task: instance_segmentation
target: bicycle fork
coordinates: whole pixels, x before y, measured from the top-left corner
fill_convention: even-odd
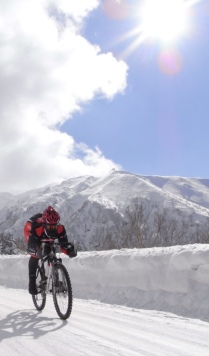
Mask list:
[[[52,264],[49,262],[47,262],[47,267],[46,265],[45,270],[46,286],[46,293],[51,292],[52,290]]]
[[[54,266],[53,262],[48,262],[48,263],[45,269],[46,285],[46,293],[50,292],[50,294],[53,290],[53,287],[56,283],[56,274],[55,276]]]

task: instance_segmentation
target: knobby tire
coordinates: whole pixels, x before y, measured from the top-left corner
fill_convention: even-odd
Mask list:
[[[38,311],[40,311],[44,309],[46,302],[46,294],[44,285],[45,279],[45,278],[41,269],[40,266],[38,266],[36,274],[36,284],[38,292],[38,294],[36,295],[32,295],[32,299],[35,306]]]
[[[58,315],[61,319],[66,320],[70,316],[72,309],[73,298],[72,293],[72,288],[70,278],[67,270],[65,266],[61,264],[58,264],[54,266],[54,273],[55,279],[53,283],[53,299],[55,308]]]

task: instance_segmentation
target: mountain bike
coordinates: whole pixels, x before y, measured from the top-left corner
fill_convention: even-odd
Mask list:
[[[58,315],[61,319],[66,320],[70,316],[72,309],[73,298],[72,293],[72,288],[70,278],[68,272],[66,268],[62,263],[62,259],[56,256],[60,245],[56,240],[50,239],[41,240],[42,244],[41,248],[42,250],[41,257],[39,260],[38,266],[36,274],[36,283],[38,294],[36,295],[32,295],[33,302],[37,310],[40,311],[44,309],[46,302],[47,293],[48,294],[52,293],[55,309]],[[47,248],[50,252],[44,256],[44,252]]]

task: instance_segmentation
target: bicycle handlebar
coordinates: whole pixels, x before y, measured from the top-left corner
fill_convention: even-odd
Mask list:
[[[40,242],[42,243],[46,243],[46,247],[47,245],[51,247],[51,250],[46,256],[44,250],[44,244],[42,247],[43,254],[40,255],[42,256],[38,257],[44,262],[49,258],[56,259],[56,252],[60,252],[61,251],[56,251],[56,246],[60,246],[62,251],[62,247],[72,246],[74,245],[70,242],[55,241],[55,239],[50,238],[48,239],[41,239]],[[55,257],[52,257],[53,256]]]
[[[57,243],[53,240],[55,239],[41,239],[40,242],[49,242],[52,243],[50,242]]]
[[[60,245],[62,247],[63,245],[67,245],[65,246],[72,244],[69,242],[58,242],[53,239],[41,239],[40,242],[49,243],[52,245]]]

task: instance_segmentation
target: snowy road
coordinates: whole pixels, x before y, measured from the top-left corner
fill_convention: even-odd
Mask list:
[[[7,289],[0,287],[0,355],[35,355],[40,356],[41,354],[46,356],[53,355],[95,356],[112,355],[130,356],[135,355],[158,355],[162,356],[177,355],[199,355],[203,356],[209,355],[209,323],[195,319],[184,318],[171,314],[154,311],[146,311],[100,303],[92,301],[74,300],[73,313],[68,321],[61,321],[56,314],[51,297],[48,298],[44,311],[40,313],[34,309],[30,295],[24,290]]]

